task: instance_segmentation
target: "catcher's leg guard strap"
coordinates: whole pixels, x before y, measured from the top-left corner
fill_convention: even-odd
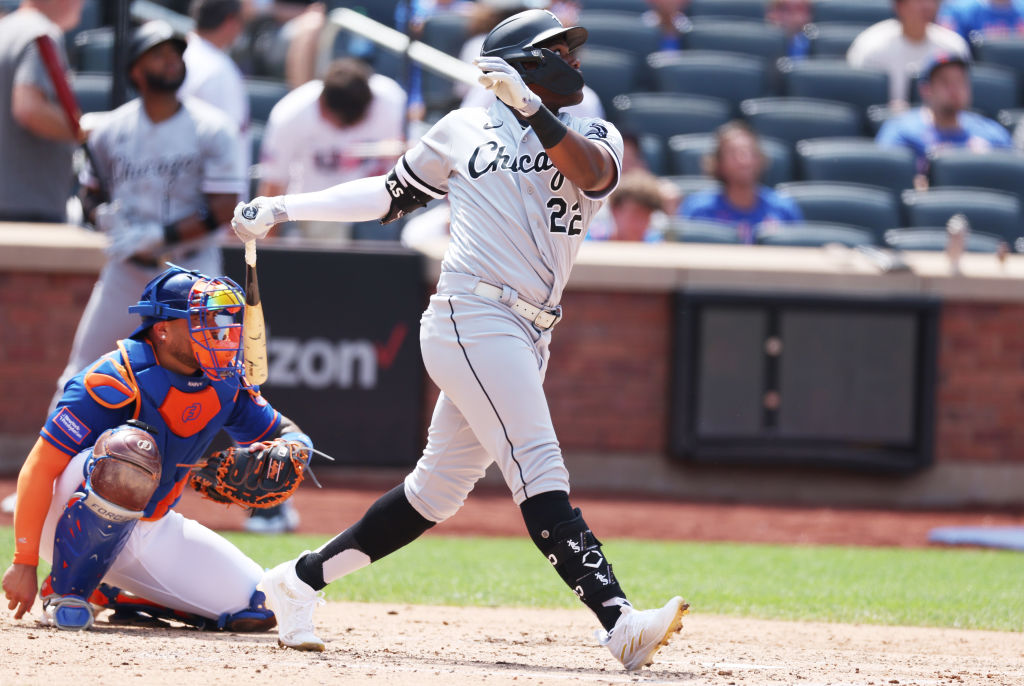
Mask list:
[[[535,544],[548,559],[563,580],[597,616],[606,629],[613,627],[620,614],[620,606],[628,602],[601,548],[601,543],[590,530],[579,510],[571,508],[567,492],[548,492],[526,499],[520,506],[528,530]]]
[[[368,562],[376,561],[413,541],[434,525],[415,510],[405,496],[404,485],[400,484],[377,500],[357,523],[333,539],[316,551],[306,554],[296,563],[296,573],[301,580],[316,590],[320,590],[329,582],[363,565],[354,565],[344,560],[337,566],[337,573],[325,575],[325,564],[330,567],[330,561],[351,550],[359,551],[369,558]]]

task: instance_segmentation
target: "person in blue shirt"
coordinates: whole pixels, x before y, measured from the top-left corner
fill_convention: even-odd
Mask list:
[[[810,0],[770,0],[766,6],[765,13],[765,19],[767,23],[778,26],[784,31],[787,38],[787,56],[791,59],[804,59],[808,57],[810,52],[810,41],[803,29],[812,19],[812,10]]]
[[[950,0],[943,3],[938,14],[937,23],[959,33],[967,42],[978,36],[1024,35],[1024,0]]]
[[[745,244],[755,242],[760,225],[802,222],[803,217],[797,205],[790,199],[761,184],[760,180],[766,161],[754,131],[744,122],[734,121],[723,125],[716,131],[716,145],[708,159],[708,173],[723,184],[720,190],[694,192],[684,199],[678,214],[685,219],[697,219],[714,221],[734,226]]]
[[[241,321],[245,295],[233,281],[173,267],[154,277],[130,311],[141,315],[142,322],[129,338],[117,341],[115,349],[97,359],[69,381],[20,472],[14,518],[16,542],[14,560],[3,576],[3,589],[16,619],[32,608],[37,588],[37,566],[40,556],[52,564],[41,590],[45,621],[62,629],[83,630],[93,625],[95,605],[116,610],[112,622],[160,624],[160,619],[173,619],[204,628],[237,631],[267,631],[277,623],[256,587],[264,570],[223,537],[174,511],[193,468],[222,429],[240,446],[255,450],[285,446],[308,457],[313,442],[269,404],[242,376]]]
[[[981,153],[994,149],[1011,147],[1011,137],[1007,130],[997,122],[982,115],[968,111],[971,103],[971,89],[968,70],[969,66],[964,57],[954,54],[940,54],[933,57],[921,72],[919,87],[923,104],[885,122],[875,138],[878,145],[890,147],[902,146],[912,148],[917,158],[918,176],[914,183],[919,188],[926,187],[930,156],[944,148],[965,148]]]

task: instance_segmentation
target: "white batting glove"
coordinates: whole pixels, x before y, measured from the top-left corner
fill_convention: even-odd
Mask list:
[[[164,245],[164,229],[158,222],[127,223],[123,222],[115,222],[108,232],[109,243],[105,251],[112,259],[125,260],[134,255],[150,255]]]
[[[504,103],[526,117],[532,116],[538,111],[542,103],[540,97],[531,91],[523,80],[521,75],[510,65],[502,59],[497,57],[478,57],[473,64],[484,72],[478,80],[484,87],[491,91]]]
[[[244,242],[264,238],[274,225],[288,220],[282,196],[265,197],[261,196],[255,198],[248,203],[240,203],[236,206],[231,223],[232,228],[240,240]]]
[[[121,203],[118,199],[114,201],[105,203],[98,205],[94,211],[94,225],[97,230],[106,233],[110,233],[118,221],[118,217],[121,211]]]

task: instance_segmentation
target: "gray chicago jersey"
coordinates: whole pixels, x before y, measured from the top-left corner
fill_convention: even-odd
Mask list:
[[[590,222],[616,184],[623,146],[619,132],[608,122],[595,118],[578,118],[562,113],[560,118],[569,128],[608,147],[617,167],[616,182],[600,193],[587,193],[576,188],[556,169],[532,129],[523,127],[509,108],[497,101],[490,109],[472,108],[459,109],[442,118],[395,166],[400,179],[438,199],[451,191],[451,240],[441,270],[474,275],[494,285],[508,285],[528,301],[545,306],[557,305]]]
[[[138,98],[112,111],[89,137],[101,178],[114,189],[112,200],[120,200],[124,218],[129,222],[155,221],[163,225],[179,220],[206,207],[205,194],[241,194],[247,189],[240,155],[238,133],[226,115],[210,105],[194,99],[187,99],[177,113],[165,121],[154,124],[146,115]],[[88,167],[81,176],[84,184],[96,186],[96,179]]]

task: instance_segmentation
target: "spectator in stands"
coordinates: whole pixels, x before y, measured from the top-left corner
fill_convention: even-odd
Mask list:
[[[69,68],[62,34],[79,23],[84,0],[23,0],[17,10],[0,19],[0,92],[5,97],[0,112],[0,220],[63,222],[66,218],[66,206],[73,178],[71,160],[76,138],[55,96],[55,89],[40,57],[36,39],[44,35],[56,51],[63,72]]]
[[[267,196],[315,191],[354,179],[386,173],[403,150],[403,114],[406,103],[406,92],[392,79],[375,73],[362,61],[352,58],[344,58],[332,62],[323,80],[314,80],[290,92],[273,107],[266,126],[261,153],[261,179],[259,195]],[[308,224],[300,227],[300,232],[308,237],[340,235],[335,224],[322,233],[319,226]]]
[[[248,169],[250,158],[249,117],[249,101],[241,70],[227,53],[243,31],[242,1],[238,0],[192,0],[190,14],[196,24],[195,31],[188,36],[188,45],[184,54],[186,69],[185,80],[178,94],[180,98],[195,97],[216,107],[225,113],[237,127],[240,135],[243,168]]]
[[[793,59],[804,59],[809,55],[810,47],[810,41],[803,30],[805,25],[812,21],[812,12],[810,0],[770,0],[766,6],[765,18],[768,23],[778,26],[785,32],[788,42],[787,56]]]
[[[893,0],[895,18],[884,20],[871,26],[857,36],[847,53],[847,61],[853,67],[884,70],[889,74],[890,105],[895,109],[904,109],[908,106],[910,81],[930,57],[938,53],[960,54],[967,57],[971,54],[967,43],[955,32],[934,23],[938,10],[939,0]]]
[[[647,4],[651,7],[641,17],[646,24],[658,27],[661,31],[661,38],[659,50],[679,50],[683,47],[682,36],[690,28],[690,22],[684,13],[690,0],[647,0]]]
[[[707,172],[723,184],[720,190],[694,192],[685,198],[679,212],[683,218],[715,221],[735,226],[744,242],[754,243],[759,225],[778,223],[801,222],[804,218],[794,202],[760,183],[766,161],[756,134],[744,121],[732,121],[717,129],[715,148],[707,159]]]
[[[926,187],[929,157],[942,148],[955,147],[985,152],[995,148],[1011,148],[1010,135],[1002,125],[979,114],[968,111],[971,103],[971,90],[968,61],[960,55],[940,54],[931,59],[922,73],[919,85],[923,105],[884,122],[875,140],[882,146],[902,146],[911,148],[917,157],[918,175],[914,184],[920,188]]]
[[[938,23],[956,32],[969,42],[976,36],[991,35],[1024,35],[1024,4],[1019,0],[952,0],[943,3],[938,14]]]
[[[659,179],[651,173],[641,169],[635,169],[623,174],[620,183],[605,205],[592,222],[586,238],[592,240],[658,241],[662,233],[655,227],[664,216],[662,212],[665,201]]]

